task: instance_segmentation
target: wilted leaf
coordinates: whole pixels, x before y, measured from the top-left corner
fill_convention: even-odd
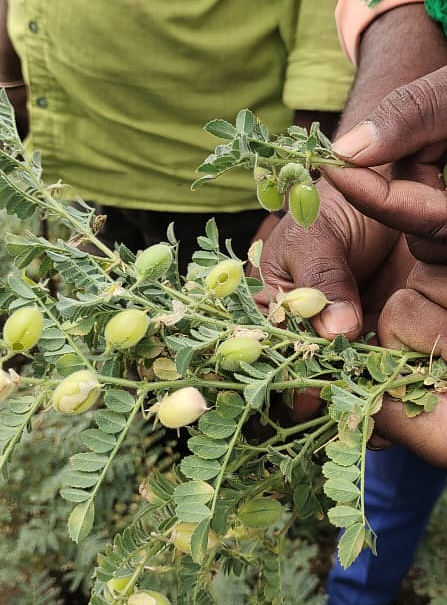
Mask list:
[[[167,358],[157,358],[154,362],[152,367],[154,372],[157,377],[161,380],[171,381],[180,378],[180,374],[177,372],[177,368],[175,362]]]

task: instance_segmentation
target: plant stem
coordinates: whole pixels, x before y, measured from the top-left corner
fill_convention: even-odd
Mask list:
[[[250,406],[247,404],[239,420],[235,431],[230,441],[225,455],[222,461],[220,470],[215,483],[213,499],[211,505],[211,517],[213,516],[216,508],[219,491],[223,481],[231,455],[238,440],[243,426],[251,410]]]
[[[361,512],[363,525],[366,526],[367,521],[365,511],[365,476],[367,443],[369,434],[370,410],[373,409],[378,398],[382,397],[385,392],[390,388],[391,388],[394,380],[408,360],[406,355],[404,355],[393,373],[387,380],[376,388],[368,399],[365,408],[365,414],[362,425],[362,443],[360,467],[360,490]]]
[[[262,143],[262,145],[276,150],[301,159],[306,160],[312,165],[317,167],[324,164],[342,167],[347,167],[350,165],[336,158],[331,159],[316,155],[317,156],[311,155],[307,152],[300,152],[292,149],[286,148],[270,141],[261,141],[258,139],[251,137],[247,137],[248,142],[258,143],[256,144]],[[286,160],[271,160],[263,158],[268,164],[274,163],[281,165],[285,164]]]
[[[137,413],[138,412],[147,392],[145,388],[142,388],[132,411],[129,415],[127,421],[118,438],[116,443],[109,456],[106,464],[97,480],[94,488],[90,494],[89,501],[93,502],[97,492],[101,485],[110,467],[110,466],[119,450]]]

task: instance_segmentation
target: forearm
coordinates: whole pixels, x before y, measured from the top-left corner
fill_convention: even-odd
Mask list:
[[[365,118],[380,102],[391,91],[447,64],[447,44],[442,30],[426,13],[423,3],[402,6],[389,11],[378,17],[363,34],[361,43],[358,70],[353,88],[338,129],[338,134],[343,134]]]

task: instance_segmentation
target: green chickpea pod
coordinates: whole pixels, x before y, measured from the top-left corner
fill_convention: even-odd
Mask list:
[[[9,317],[4,326],[3,333],[3,338],[5,343],[10,351],[28,351],[36,345],[41,335],[43,324],[43,317],[40,311],[37,307],[24,307],[16,311]]]
[[[237,370],[241,361],[248,363],[253,363],[259,358],[262,352],[262,344],[257,340],[250,337],[241,336],[239,337],[231,338],[220,344],[217,350],[217,357],[219,364],[224,370],[233,371]]]
[[[293,315],[297,315],[303,318],[310,318],[321,312],[330,302],[321,291],[315,288],[309,288],[303,287],[301,288],[297,288],[287,293],[284,299],[284,303]]]
[[[320,206],[320,201],[319,194],[314,184],[305,184],[297,183],[290,188],[289,195],[289,210],[295,222],[306,229],[310,227],[318,218]]]
[[[173,542],[175,547],[180,551],[186,554],[191,554],[191,538],[198,524],[192,523],[180,522],[175,525],[173,533]],[[208,536],[207,551],[208,551],[216,547],[219,542],[219,540],[215,532],[211,529]]]
[[[206,277],[205,284],[208,291],[218,298],[222,298],[231,294],[236,290],[240,283],[243,275],[242,264],[238,261],[230,259],[228,260],[222,261],[212,268]]]
[[[144,590],[136,592],[130,596],[127,602],[127,605],[171,605],[170,600],[166,596],[159,592],[148,590]]]
[[[123,350],[128,349],[136,345],[146,334],[149,324],[149,320],[143,311],[135,309],[128,309],[118,313],[112,317],[106,325],[104,334],[108,349],[117,350]]]
[[[170,246],[166,244],[160,243],[149,247],[138,255],[135,263],[135,267],[139,281],[154,281],[164,276],[172,264],[173,260],[173,254]]]
[[[94,405],[98,398],[100,393],[100,385],[96,376],[91,370],[81,370],[71,374],[67,377],[58,385],[53,394],[52,401],[54,409],[62,413],[71,415],[78,414],[86,411]]]

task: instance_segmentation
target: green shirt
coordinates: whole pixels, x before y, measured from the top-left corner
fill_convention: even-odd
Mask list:
[[[29,108],[31,127],[30,147],[42,150],[46,182],[65,181],[86,199],[106,205],[164,211],[205,212],[237,211],[256,207],[250,174],[242,172],[229,174],[212,185],[195,192],[190,191],[195,169],[216,143],[200,129],[210,119],[220,117],[233,121],[239,109],[248,107],[255,111],[274,133],[284,130],[293,120],[293,109],[341,110],[352,79],[351,68],[339,50],[333,14],[337,0],[56,0],[9,0],[9,33],[21,60],[25,79],[29,87]]]

